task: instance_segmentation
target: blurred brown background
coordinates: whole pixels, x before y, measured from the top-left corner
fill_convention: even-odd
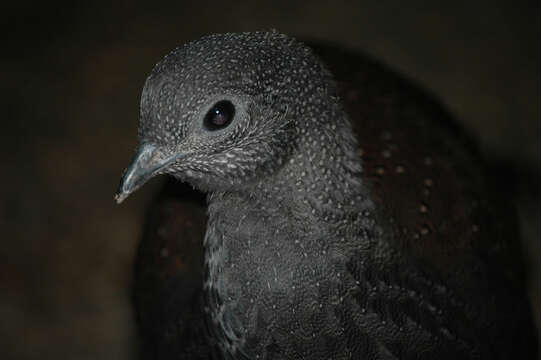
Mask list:
[[[378,2],[358,1],[211,1],[177,2],[95,2],[83,6],[70,2],[21,2],[2,6],[1,80],[0,97],[2,101],[0,215],[2,234],[0,250],[0,359],[121,359],[136,358],[135,334],[129,299],[131,268],[145,205],[156,190],[157,180],[120,206],[114,204],[113,195],[120,176],[134,150],[140,90],[152,66],[170,49],[207,33],[275,28],[283,32],[330,41],[374,55],[433,91],[477,138],[488,156],[503,159],[520,167],[522,190],[522,222],[533,264],[541,259],[541,246],[538,238],[541,206],[533,196],[536,190],[535,172],[541,171],[541,70],[541,1],[480,2],[383,0]],[[534,276],[532,280],[532,301],[541,304],[541,282]]]

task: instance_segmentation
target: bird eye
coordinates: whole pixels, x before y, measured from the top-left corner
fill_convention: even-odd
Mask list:
[[[235,107],[229,100],[223,100],[216,103],[208,112],[205,116],[203,126],[208,130],[213,131],[221,129],[227,127],[231,122],[235,114]]]

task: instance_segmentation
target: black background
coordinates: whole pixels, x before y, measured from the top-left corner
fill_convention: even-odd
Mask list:
[[[517,165],[521,174],[521,218],[528,252],[533,263],[532,300],[541,310],[541,283],[535,275],[540,272],[541,248],[539,241],[541,214],[534,173],[541,171],[541,6],[539,1],[476,2],[399,0],[365,1],[201,1],[187,2],[97,1],[83,5],[72,2],[18,2],[2,6],[1,79],[0,199],[0,356],[4,359],[123,359],[136,357],[135,333],[129,300],[131,268],[145,205],[157,188],[157,179],[119,207],[112,200],[120,176],[135,148],[140,89],[152,66],[172,48],[208,33],[270,29],[311,38],[327,40],[374,55],[434,92],[478,139],[486,156]]]

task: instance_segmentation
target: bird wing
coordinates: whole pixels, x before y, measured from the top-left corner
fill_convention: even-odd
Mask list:
[[[208,342],[201,303],[201,296],[203,280],[203,259],[204,255],[203,240],[207,221],[205,196],[190,187],[171,178],[166,183],[162,191],[148,210],[144,232],[137,252],[133,293],[137,324],[142,342],[143,358],[176,359],[209,359],[214,348]]]
[[[341,99],[360,144],[359,155],[362,159],[364,172],[370,181],[372,195],[385,221],[395,247],[410,261],[402,267],[412,266],[412,269],[381,269],[380,274],[399,283],[388,289],[383,278],[375,281],[374,286],[389,303],[412,303],[413,299],[395,292],[401,285],[405,292],[412,291],[432,297],[433,305],[449,315],[431,314],[426,305],[417,306],[428,324],[432,323],[438,327],[428,331],[433,337],[441,331],[452,333],[454,328],[470,323],[477,325],[471,339],[488,344],[496,358],[504,358],[509,354],[516,354],[517,347],[508,341],[501,341],[503,335],[524,341],[524,355],[535,351],[532,347],[534,334],[529,304],[527,302],[524,267],[516,216],[507,191],[493,182],[490,171],[470,137],[431,96],[368,57],[363,57],[332,47],[314,47],[334,75],[337,82]],[[437,292],[445,283],[446,295]],[[467,329],[460,329],[459,333],[468,334]],[[462,348],[468,349],[466,338]],[[352,272],[358,278],[360,273]]]

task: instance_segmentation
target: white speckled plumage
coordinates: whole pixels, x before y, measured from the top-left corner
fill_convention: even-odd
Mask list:
[[[361,87],[346,94],[345,106],[333,77],[316,55],[302,43],[276,32],[211,35],[174,50],[157,65],[146,82],[141,100],[140,142],[159,150],[159,156],[172,159],[151,174],[168,173],[208,193],[208,223],[204,241],[206,276],[203,287],[203,312],[207,326],[208,346],[218,349],[214,357],[228,359],[453,359],[506,358],[514,353],[509,345],[499,343],[499,336],[518,337],[526,315],[509,306],[524,303],[521,285],[514,286],[494,265],[509,239],[495,245],[470,235],[462,239],[452,239],[448,224],[465,224],[477,208],[471,205],[470,187],[478,192],[479,185],[462,182],[483,178],[475,159],[457,135],[436,120],[425,119],[427,114],[401,104],[387,106],[394,98],[375,97],[376,102],[386,103],[388,111],[355,120],[358,142],[350,122],[351,110],[363,103]],[[454,218],[433,199],[434,186],[433,174],[456,174],[457,180],[450,183],[468,205]],[[211,108],[219,101],[229,101],[236,110],[230,125],[211,132],[201,124]],[[418,184],[422,189],[421,201],[404,205],[377,189],[384,182],[393,194],[417,192]],[[400,130],[386,128],[376,140],[372,128],[389,122],[392,117]],[[399,145],[417,140],[402,135],[407,134],[420,138],[412,150]],[[189,346],[176,356],[197,357]],[[429,205],[441,210],[435,226],[431,220],[433,210]],[[409,152],[426,151],[424,160],[417,155],[403,158]],[[384,143],[374,152],[370,145]],[[434,149],[422,147],[434,143]]]

